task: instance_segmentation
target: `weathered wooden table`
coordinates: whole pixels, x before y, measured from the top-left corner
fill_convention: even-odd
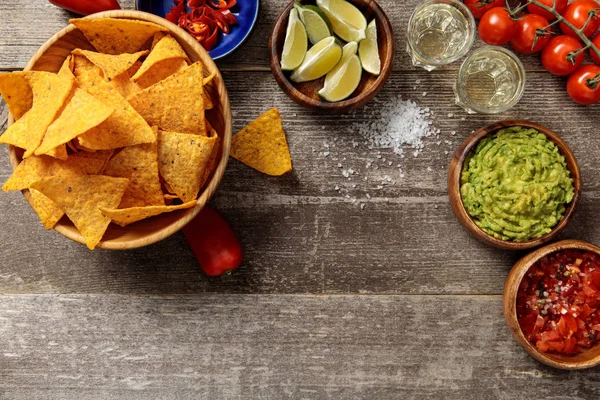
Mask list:
[[[263,0],[260,22],[251,40],[235,55],[219,64],[231,96],[235,132],[268,108],[280,107],[294,162],[294,172],[282,178],[266,177],[232,159],[213,203],[233,225],[245,247],[246,263],[230,276],[209,279],[201,273],[181,233],[150,247],[128,252],[89,251],[54,232],[46,232],[19,192],[0,195],[0,398],[5,399],[287,399],[600,399],[600,368],[576,373],[549,369],[530,358],[512,339],[502,317],[501,296],[505,277],[519,254],[492,249],[471,238],[459,225],[449,207],[446,190],[446,170],[455,148],[471,131],[501,118],[522,118],[542,123],[560,132],[573,149],[583,169],[584,194],[575,218],[562,236],[600,243],[600,161],[599,107],[578,107],[566,97],[564,80],[545,73],[536,57],[526,57],[528,86],[522,102],[509,113],[497,116],[468,116],[453,104],[452,86],[458,64],[430,74],[412,67],[404,50],[405,25],[416,1],[381,0],[396,30],[395,70],[381,94],[365,110],[343,117],[322,115],[299,108],[278,89],[268,67],[267,40],[271,26],[286,0]],[[440,138],[428,138],[422,155],[401,157],[389,151],[369,150],[350,128],[353,122],[372,120],[378,105],[396,100],[399,95],[433,111]],[[0,0],[0,70],[20,70],[38,47],[65,24],[71,15],[43,1]],[[0,161],[0,181],[4,182],[12,172],[4,149]],[[347,181],[338,162],[368,178]],[[395,184],[381,185],[381,176],[389,175]],[[133,8],[131,0],[121,2],[125,8]],[[364,167],[370,159],[378,169]],[[2,102],[2,122],[8,112]]]

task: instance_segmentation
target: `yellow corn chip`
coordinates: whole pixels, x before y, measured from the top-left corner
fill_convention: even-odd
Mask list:
[[[153,85],[182,70],[188,67],[188,62],[184,59],[167,59],[154,64],[146,73],[139,78],[136,82],[140,89],[144,89]]]
[[[142,64],[142,62],[140,61],[138,61],[127,71],[130,78],[137,73],[137,71],[141,68]]]
[[[110,81],[119,75],[127,71],[137,62],[139,58],[148,54],[147,50],[137,52],[132,54],[126,53],[115,55],[106,54],[84,50],[76,49],[72,54],[85,56],[91,62],[102,70],[104,78]]]
[[[29,81],[33,92],[33,104],[31,110],[28,112],[14,124],[10,126],[0,138],[0,143],[10,144],[20,148],[25,149],[24,158],[31,156],[40,144],[48,127],[54,120],[62,108],[73,87],[74,81],[72,78],[46,72],[35,72],[27,75]]]
[[[213,103],[211,94],[213,90],[213,88],[209,86],[208,86],[213,79],[216,75],[216,71],[211,74],[203,79],[204,91],[203,95],[204,107],[205,110],[209,110],[214,108],[214,104]]]
[[[120,209],[105,207],[100,207],[103,214],[111,219],[115,223],[123,227],[138,221],[161,214],[194,207],[197,204],[195,200],[180,205],[170,206],[159,206],[139,207]]]
[[[80,158],[87,158],[99,161],[101,162],[99,169],[94,174],[102,174],[106,166],[113,155],[115,151],[114,149],[106,150],[102,150],[88,151],[84,149],[84,150],[77,153],[76,156]]]
[[[114,112],[113,108],[97,100],[85,91],[80,89],[75,89],[74,94],[58,118],[49,126],[42,143],[35,152],[35,155],[40,155],[48,153],[51,150],[70,141],[76,137],[83,134],[104,121]]]
[[[232,138],[231,149],[231,156],[236,159],[253,168],[268,175],[277,176],[282,175],[292,170],[291,158],[285,134],[283,130],[280,116],[278,110],[275,108],[268,111],[244,128]]]
[[[70,54],[65,60],[62,65],[59,71],[58,70],[58,75],[62,76],[66,76],[71,78],[73,79],[75,78],[72,71],[73,71],[73,58]]]
[[[44,226],[47,230],[51,230],[62,217],[64,213],[54,202],[36,189],[29,189],[32,201],[32,207],[39,217]]]
[[[33,102],[33,93],[27,77],[32,72],[17,72],[13,73],[8,73],[0,74],[0,93],[4,99],[12,116],[17,120],[21,118],[25,113],[31,109]]]
[[[169,59],[187,59],[187,55],[178,42],[171,35],[164,35],[152,48],[152,50],[148,56],[144,61],[141,67],[132,78],[135,82],[157,63]]]
[[[118,208],[123,208],[140,207],[154,205],[164,205],[164,200],[159,178],[158,164],[157,159],[157,143],[137,145],[125,148],[111,159],[102,173],[108,176],[126,178],[130,180],[130,184],[125,193]]]
[[[203,135],[198,135],[170,132],[159,131],[158,140],[158,158],[160,174],[173,192],[175,194],[185,202],[196,200],[204,177],[206,168],[210,160],[217,137],[207,137]]]
[[[74,24],[100,53],[111,54],[134,53],[140,50],[144,44],[158,32],[167,31],[167,29],[155,24],[148,22],[136,20],[107,18],[96,18],[94,19],[85,18],[81,19],[71,19],[70,23]]]
[[[197,62],[173,75],[138,93],[129,98],[129,102],[138,113],[152,126],[157,126],[161,129],[169,131],[204,134],[205,132],[203,101],[203,87],[202,64]]]
[[[205,86],[209,84],[214,78],[216,76],[216,72],[212,72],[208,77],[203,78],[203,85]]]
[[[92,174],[97,174],[104,165],[104,161],[83,157],[78,154],[73,154],[65,161],[60,160],[47,156],[33,156],[23,160],[17,167],[11,176],[2,188],[5,192],[13,190],[23,190],[29,188],[32,183],[41,179],[54,176],[70,176]]]
[[[60,160],[67,160],[68,156],[67,150],[66,148],[66,144],[62,144],[43,154],[59,159]]]
[[[116,77],[110,82],[113,87],[125,98],[130,96],[141,91],[141,88],[135,83],[130,80],[129,72],[124,72]]]
[[[200,187],[203,187],[210,177],[217,164],[220,147],[220,143],[221,139],[217,134],[216,130],[212,129],[208,133],[208,138],[216,138],[210,158],[208,162],[201,180]]]
[[[39,191],[55,203],[70,219],[84,237],[87,247],[93,250],[101,240],[111,220],[102,214],[99,207],[108,208],[115,208],[119,203],[128,185],[129,181],[123,178],[115,178],[98,175],[89,175],[87,176],[57,177],[46,178],[35,182],[30,187]]]
[[[78,137],[79,142],[84,148],[95,150],[104,150],[125,147],[143,143],[153,143],[156,138],[151,128],[144,120],[114,88],[99,75],[99,68],[94,66],[82,56],[75,56],[75,75],[81,88],[85,90],[101,102],[112,106],[116,109],[106,120]]]

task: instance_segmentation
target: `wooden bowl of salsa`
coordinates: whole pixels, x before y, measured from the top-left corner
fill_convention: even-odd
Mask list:
[[[559,135],[548,128],[530,121],[518,120],[504,120],[496,123],[475,132],[463,142],[456,151],[449,167],[448,184],[448,191],[451,205],[460,223],[477,239],[489,245],[502,249],[519,251],[537,247],[553,239],[565,228],[572,217],[577,203],[580,197],[581,177],[578,164],[572,151],[564,140]],[[533,237],[525,238],[521,240],[509,240],[501,234],[492,235],[482,227],[486,225],[473,217],[468,210],[468,199],[463,198],[461,191],[463,172],[468,164],[470,155],[478,150],[478,145],[492,135],[504,130],[512,128],[521,128],[525,130],[535,130],[545,136],[544,142],[555,145],[560,156],[564,157],[564,165],[572,181],[572,197],[570,201],[563,203],[565,212],[552,214],[555,224],[550,227],[546,226],[544,231]],[[535,191],[531,191],[529,198],[521,201],[505,204],[497,204],[501,208],[510,211],[516,209],[515,204],[520,206],[530,201],[544,203]],[[511,165],[495,166],[498,170],[502,168],[510,169],[518,162],[528,157],[512,157]],[[506,194],[501,189],[493,194],[499,196],[514,195],[514,191],[508,190]],[[497,154],[490,154],[487,160],[492,162],[498,159]],[[533,183],[548,181],[545,176],[542,176]],[[506,220],[501,220],[498,224],[505,224],[513,215],[509,215]],[[486,223],[493,226],[495,221],[490,217]],[[486,204],[488,208],[495,209],[495,204]],[[527,167],[526,163],[522,163],[517,168],[523,168]],[[530,184],[525,178],[522,186]],[[521,214],[516,213],[516,217],[523,218]],[[474,203],[471,202],[471,211]],[[520,225],[520,221],[514,225]]]
[[[600,365],[600,248],[592,244],[576,240],[565,240],[545,246],[525,256],[514,265],[506,281],[503,294],[503,311],[508,328],[515,339],[533,358],[547,365],[561,369],[573,370],[589,368]]]

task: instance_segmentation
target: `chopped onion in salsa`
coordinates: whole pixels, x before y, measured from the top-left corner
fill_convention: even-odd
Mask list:
[[[577,354],[591,347],[600,340],[600,256],[594,253],[575,250],[563,250],[544,257],[530,268],[521,282],[517,296],[517,315],[520,326],[525,336],[539,351],[570,355]]]

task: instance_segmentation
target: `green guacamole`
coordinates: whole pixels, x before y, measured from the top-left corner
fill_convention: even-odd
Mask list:
[[[520,242],[540,237],[550,232],[563,216],[567,204],[572,201],[574,194],[573,182],[564,158],[559,152],[558,147],[537,130],[520,127],[511,127],[499,131],[482,139],[466,159],[461,178],[461,194],[463,203],[467,211],[477,225],[487,233],[499,239]]]

